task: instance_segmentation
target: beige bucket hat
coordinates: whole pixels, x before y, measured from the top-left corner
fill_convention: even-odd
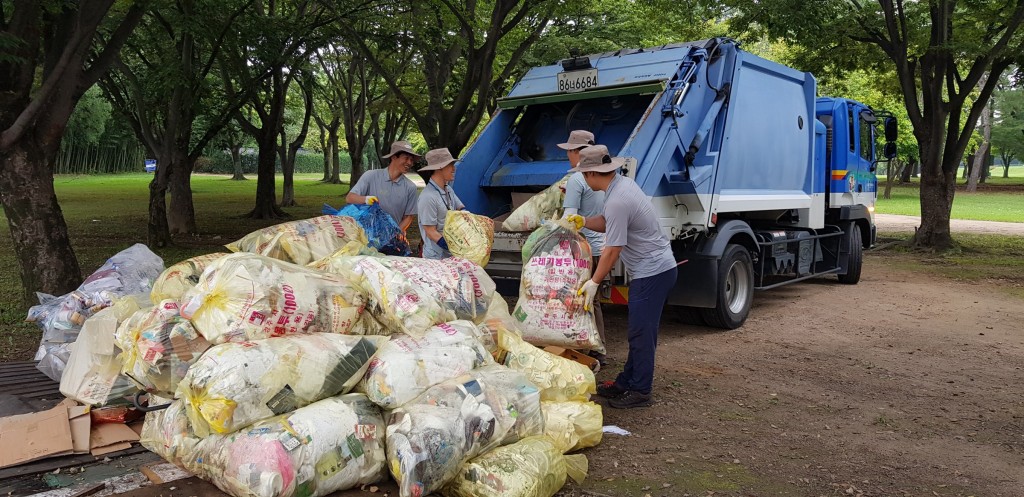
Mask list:
[[[626,159],[621,157],[611,157],[606,146],[602,145],[595,145],[584,148],[580,153],[580,159],[578,165],[570,171],[575,172],[608,172],[613,171],[621,167],[626,163]]]
[[[438,170],[448,165],[459,161],[460,159],[453,157],[448,148],[439,148],[428,151],[425,156],[427,164],[419,170],[420,172]]]
[[[391,146],[390,153],[381,157],[384,159],[388,159],[398,153],[403,152],[407,153],[415,157],[417,160],[423,156],[415,153],[412,148],[411,144],[407,141],[394,141]]]
[[[594,145],[594,134],[585,130],[573,130],[570,134],[568,141],[564,143],[557,144],[558,147],[564,150],[574,150]]]

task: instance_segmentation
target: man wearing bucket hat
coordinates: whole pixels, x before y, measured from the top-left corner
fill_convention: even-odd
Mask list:
[[[574,172],[568,180],[565,189],[565,195],[563,204],[565,217],[576,214],[586,217],[600,215],[603,209],[605,193],[601,191],[594,191],[587,185],[582,172]],[[574,130],[570,134],[566,143],[556,145],[561,149],[565,150],[571,167],[575,167],[579,161],[581,151],[585,148],[595,144],[593,133],[585,130]],[[593,258],[591,267],[597,267],[604,244],[604,234],[584,228],[580,232],[587,240],[591,248]],[[605,340],[603,313],[599,300],[594,300],[594,307],[595,322],[599,336],[603,343]],[[593,351],[589,354],[600,362],[601,366],[605,366],[605,355]]]
[[[593,190],[605,192],[605,203],[602,215],[586,217],[576,214],[566,217],[579,228],[585,227],[605,234],[605,248],[592,278],[583,284],[579,291],[586,303],[592,301],[600,282],[608,275],[613,265],[620,257],[631,277],[628,306],[628,332],[629,352],[623,371],[615,380],[602,383],[598,388],[598,394],[605,397],[612,408],[644,407],[652,404],[651,392],[653,380],[658,329],[663,308],[677,277],[676,263],[669,241],[662,231],[653,204],[634,181],[616,173],[626,160],[618,157],[611,157],[605,145],[597,145],[582,149],[579,163],[573,170],[583,173],[587,183]]]
[[[421,237],[423,241],[423,258],[440,259],[451,256],[443,234],[445,220],[448,210],[464,210],[464,205],[452,189],[451,184],[455,177],[455,170],[458,159],[452,156],[447,147],[429,150],[425,156],[427,164],[418,172],[430,174],[426,186],[419,197],[417,211]]]
[[[353,204],[363,204],[370,205],[379,202],[381,208],[391,216],[399,226],[403,236],[411,225],[416,209],[417,188],[413,182],[404,176],[421,156],[414,152],[408,141],[396,141],[391,146],[390,153],[381,158],[390,160],[388,166],[383,169],[371,170],[364,173],[350,190],[346,197],[346,202]]]

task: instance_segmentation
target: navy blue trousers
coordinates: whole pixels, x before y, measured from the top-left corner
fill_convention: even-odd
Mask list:
[[[660,320],[668,297],[677,280],[677,268],[674,268],[650,277],[632,280],[629,285],[628,304],[628,334],[629,352],[624,368],[615,381],[619,387],[647,394],[651,393],[655,364],[655,356]]]

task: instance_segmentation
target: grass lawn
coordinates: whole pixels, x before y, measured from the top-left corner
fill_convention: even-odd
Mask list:
[[[108,257],[133,244],[146,242],[149,173],[135,174],[86,176],[56,176],[55,186],[69,229],[72,242],[84,277],[96,270]],[[254,206],[256,183],[254,176],[247,181],[231,181],[229,176],[207,175],[194,175],[192,179],[194,202],[200,235],[175,238],[175,246],[156,250],[168,265],[196,255],[224,250],[222,244],[235,240],[254,230],[281,222],[274,220],[258,220],[239,218]],[[38,345],[39,331],[36,325],[23,322],[27,309],[21,303],[20,279],[6,218],[0,215],[0,347],[0,362],[29,359]],[[296,220],[320,215],[322,204],[329,203],[336,207],[343,205],[348,186],[319,183],[320,174],[295,176],[295,194],[298,206],[284,209]],[[277,193],[279,199],[282,189],[282,179],[278,176]]]
[[[969,193],[964,191],[966,180],[960,179],[954,199],[951,217],[957,219],[1016,222],[1024,222],[1024,166],[1011,166],[1009,178],[1002,178],[1002,168],[993,168],[994,176],[989,178],[985,184],[980,184],[977,192]],[[919,183],[918,178],[913,178],[911,183],[906,185],[894,185],[890,199],[881,198],[885,187],[885,177],[879,177],[879,197],[876,204],[876,213],[920,216]]]

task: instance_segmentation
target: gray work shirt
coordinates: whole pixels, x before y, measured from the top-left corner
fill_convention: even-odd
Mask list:
[[[676,264],[669,241],[662,231],[654,206],[637,184],[629,178],[616,174],[606,190],[604,210],[605,226],[605,247],[622,246],[621,258],[632,279],[638,279],[653,276],[673,268]]]
[[[592,217],[602,214],[605,200],[605,192],[592,190],[586,182],[582,172],[575,172],[567,182],[563,208],[575,208],[582,217]],[[605,234],[584,228],[579,231],[587,240],[594,256],[599,256],[605,243]]]
[[[350,191],[362,196],[377,196],[382,209],[390,215],[399,225],[403,217],[407,215],[414,215],[416,211],[417,188],[414,183],[403,175],[399,175],[396,181],[391,180],[388,170],[386,168],[366,171]]]
[[[462,210],[464,205],[449,185],[442,189],[432,181],[428,180],[426,186],[419,197],[417,211],[420,234],[424,244],[422,257],[430,259],[438,259],[452,257],[450,253],[439,246],[426,235],[424,226],[434,226],[443,235],[445,220],[448,210]]]

